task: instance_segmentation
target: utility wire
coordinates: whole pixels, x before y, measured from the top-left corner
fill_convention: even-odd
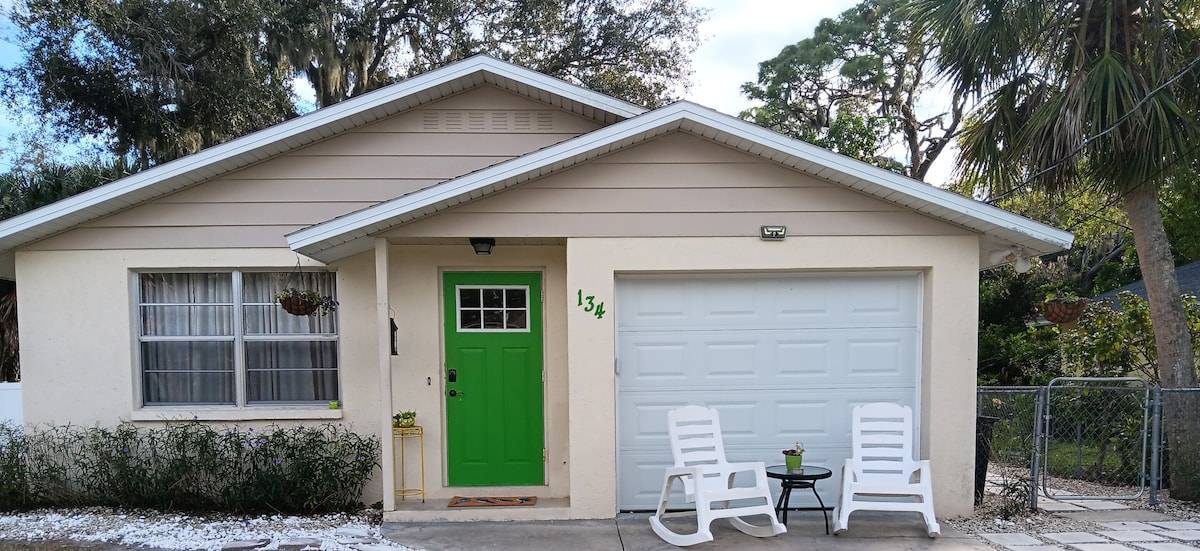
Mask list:
[[[1111,132],[1124,122],[1145,105],[1156,95],[1200,65],[1200,57],[1198,57],[1166,81],[1151,91],[1117,120],[1098,133],[1085,139],[1078,147],[1053,163],[1049,166],[1030,176],[1020,183],[985,202],[991,204],[1003,199],[1028,185],[1036,179],[1060,166],[1076,156],[1081,152],[1093,141]]]

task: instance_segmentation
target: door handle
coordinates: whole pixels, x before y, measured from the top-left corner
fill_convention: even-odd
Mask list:
[[[463,392],[452,389],[448,391],[448,396],[453,397],[464,394]]]

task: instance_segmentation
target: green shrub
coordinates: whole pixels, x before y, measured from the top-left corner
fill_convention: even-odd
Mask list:
[[[337,425],[252,428],[218,428],[192,421],[167,424],[157,428],[140,428],[126,422],[114,428],[97,427],[53,426],[42,429],[23,429],[9,425],[0,426],[0,511],[40,507],[91,506],[145,507],[161,510],[308,513],[360,509],[363,489],[379,465],[380,441],[376,436],[364,437]]]

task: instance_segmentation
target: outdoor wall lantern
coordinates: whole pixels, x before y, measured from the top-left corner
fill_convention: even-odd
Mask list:
[[[491,255],[493,247],[495,246],[495,239],[491,238],[470,238],[470,243],[472,247],[477,255]]]
[[[768,241],[783,241],[786,237],[786,226],[778,225],[765,225],[760,227],[760,239]]]

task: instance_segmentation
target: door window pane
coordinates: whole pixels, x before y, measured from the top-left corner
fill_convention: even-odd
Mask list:
[[[527,331],[529,291],[527,286],[515,286],[511,287],[458,287],[457,292],[459,301],[458,308],[458,326],[461,331]]]

